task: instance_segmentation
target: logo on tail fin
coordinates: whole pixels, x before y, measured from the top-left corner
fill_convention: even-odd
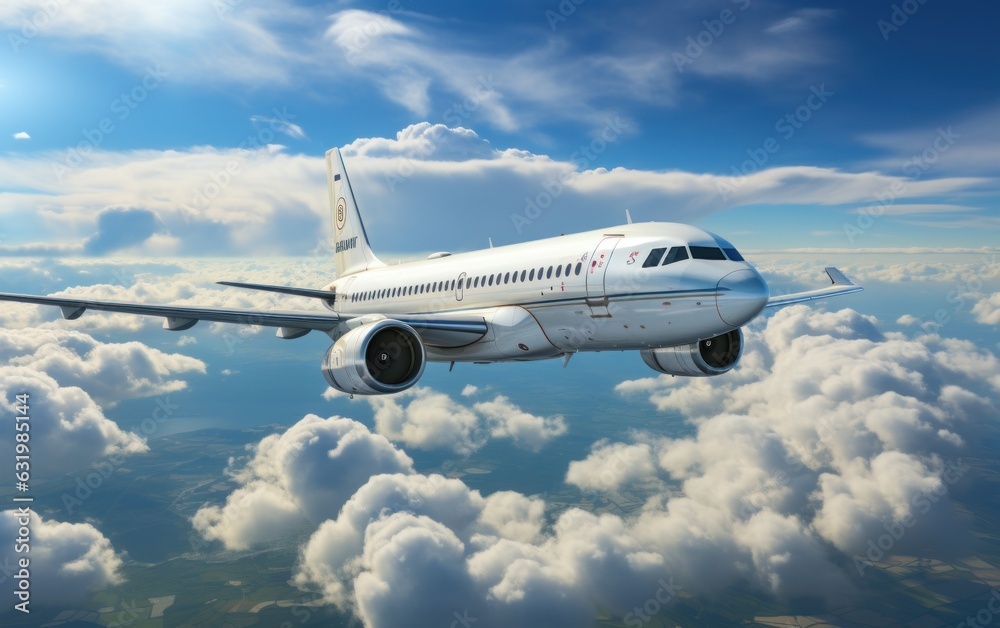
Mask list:
[[[344,228],[346,220],[346,201],[344,197],[340,197],[337,202],[336,211],[336,219],[337,227],[340,231]]]

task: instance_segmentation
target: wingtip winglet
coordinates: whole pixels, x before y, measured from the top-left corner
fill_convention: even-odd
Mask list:
[[[840,270],[835,267],[826,267],[824,270],[831,280],[833,285],[839,285],[852,286],[856,285],[845,276]]]

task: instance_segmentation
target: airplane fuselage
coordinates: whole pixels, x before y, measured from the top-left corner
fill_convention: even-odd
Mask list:
[[[429,361],[483,361],[550,358],[579,351],[636,350],[682,345],[717,336],[746,324],[760,313],[768,301],[768,287],[755,269],[738,255],[726,241],[694,226],[672,223],[634,224],[376,268],[342,278],[326,287],[338,295],[331,309],[359,314],[453,317],[464,320],[482,317],[491,329],[484,337],[459,347],[452,342],[436,343],[425,335]],[[670,251],[680,248],[685,259],[665,263]],[[722,259],[695,259],[706,248]],[[664,248],[658,260],[650,260],[650,254]]]

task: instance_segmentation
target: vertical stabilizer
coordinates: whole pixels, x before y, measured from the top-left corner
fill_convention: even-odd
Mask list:
[[[385,265],[373,253],[364,227],[339,149],[333,148],[326,153],[326,157],[332,221],[333,242],[337,275],[341,277]]]

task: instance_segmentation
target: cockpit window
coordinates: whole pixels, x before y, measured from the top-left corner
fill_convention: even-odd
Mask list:
[[[659,265],[664,253],[668,249],[664,248],[655,248],[650,251],[642,266],[644,268],[654,267]]]
[[[690,246],[691,254],[694,259],[709,260],[724,260],[726,259],[721,249],[716,247],[696,246]]]
[[[730,260],[735,261],[745,261],[742,255],[734,248],[723,248],[724,251]]]
[[[689,258],[687,250],[684,246],[677,246],[670,249],[663,262],[663,266],[676,262],[688,259]]]

